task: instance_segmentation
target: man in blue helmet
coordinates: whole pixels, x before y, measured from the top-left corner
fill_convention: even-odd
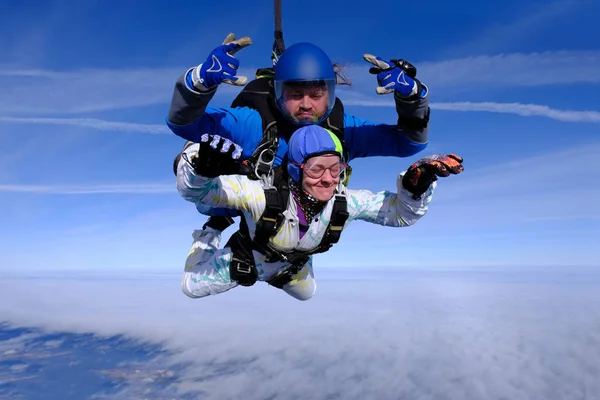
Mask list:
[[[344,146],[344,159],[346,163],[356,158],[375,156],[409,157],[423,150],[428,145],[428,123],[429,119],[428,88],[416,78],[416,70],[408,62],[395,60],[389,61],[367,54],[362,57],[372,65],[369,73],[376,74],[379,85],[376,90],[378,94],[393,93],[399,119],[393,124],[377,123],[344,113],[342,102],[335,95],[337,79],[333,63],[323,50],[311,43],[297,43],[287,48],[276,62],[272,78],[254,80],[246,86],[230,108],[212,108],[207,106],[221,83],[244,87],[248,82],[247,77],[237,75],[239,61],[234,57],[238,51],[251,44],[249,37],[236,38],[234,34],[229,34],[222,45],[215,48],[203,63],[186,71],[176,82],[166,123],[174,133],[190,142],[199,143],[203,135],[210,135],[213,147],[221,147],[224,157],[250,159],[257,162],[267,149],[273,152],[269,167],[281,164],[287,151],[287,142],[296,129],[309,124],[320,124],[339,136]],[[196,204],[198,211],[208,216],[237,216],[231,210],[211,208],[202,204]],[[229,217],[225,223],[222,219],[212,218],[206,224],[219,233],[233,222]],[[236,171],[218,170],[222,164],[213,159],[214,176],[235,173]],[[253,164],[257,176],[262,171]],[[277,145],[271,146],[275,139]]]

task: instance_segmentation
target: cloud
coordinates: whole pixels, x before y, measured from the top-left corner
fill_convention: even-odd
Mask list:
[[[418,64],[418,75],[432,87],[453,86],[475,88],[479,85],[502,87],[509,86],[518,86],[523,87],[553,85],[566,85],[576,83],[588,83],[595,84],[600,83],[600,76],[596,73],[600,65],[600,51],[592,50],[590,51],[554,51],[534,53],[513,53],[445,60],[437,62],[426,62]]]
[[[74,186],[46,185],[23,185],[0,184],[0,192],[52,195],[79,195],[102,194],[172,194],[176,191],[173,183],[119,183],[115,184]]]
[[[467,54],[496,52],[502,49],[513,49],[533,40],[543,40],[548,30],[557,29],[556,25],[569,18],[577,18],[574,14],[587,11],[581,9],[586,1],[559,1],[547,2],[542,6],[535,4],[522,3],[506,10],[504,5],[499,5],[503,15],[506,11],[513,13],[516,17],[506,23],[497,23],[503,17],[499,15],[487,24],[482,31],[472,36],[470,40],[457,46],[452,46],[444,50],[444,54]]]
[[[581,122],[600,123],[600,111],[557,110],[544,105],[515,103],[483,102],[440,102],[430,104],[430,108],[439,110],[465,112],[486,112],[512,114],[528,117],[544,117],[565,122]],[[344,99],[344,105],[353,106],[376,107],[396,107],[393,102],[381,100],[372,100],[359,96],[350,96]]]
[[[438,93],[444,89],[477,90],[484,90],[490,87],[525,87],[582,83],[596,84],[600,82],[600,76],[597,72],[600,67],[600,50],[575,50],[573,51],[554,51],[527,53],[506,53],[441,60],[437,61],[417,60],[411,60],[418,69],[418,77]],[[369,64],[348,64],[347,73],[359,90],[369,88],[369,93],[374,93],[375,77],[367,73]]]
[[[142,68],[129,70],[100,70],[96,69],[59,72],[39,70],[26,70],[16,73],[13,69],[0,72],[0,82],[4,88],[0,96],[0,108],[6,113],[40,114],[55,113],[77,113],[149,105],[167,101],[172,91],[177,74],[183,71],[171,69],[161,69]]]
[[[12,68],[0,69],[0,80],[3,90],[0,94],[0,110],[6,115],[14,115],[71,114],[164,104],[168,107],[176,80],[187,68],[177,68],[100,69],[89,69],[66,71],[52,71],[36,69],[19,70]],[[225,94],[240,90],[229,85],[222,85],[218,92]],[[239,73],[254,73],[242,67]]]
[[[123,122],[116,122],[90,118],[60,118],[18,117],[0,116],[0,122],[26,124],[59,125],[78,126],[86,128],[90,128],[105,131],[119,131],[143,133],[156,134],[168,134],[172,133],[166,125],[152,124],[143,124]]]
[[[38,69],[27,69],[23,70],[17,69],[9,69],[0,69],[0,76],[19,77],[30,77],[47,78],[51,78],[56,74],[51,72]]]
[[[183,367],[171,389],[173,397],[194,393],[207,399],[239,398],[254,399],[274,398],[299,399],[303,398],[386,399],[410,397],[424,399],[526,399],[599,398],[600,383],[596,378],[600,362],[600,333],[595,328],[600,321],[592,306],[598,302],[599,271],[569,268],[546,269],[458,270],[450,271],[372,268],[359,270],[318,270],[319,289],[315,298],[301,303],[277,290],[260,283],[251,288],[238,288],[213,298],[194,300],[186,298],[179,290],[179,273],[147,274],[91,272],[65,275],[55,272],[46,276],[26,272],[12,279],[0,294],[0,318],[16,325],[34,325],[53,331],[92,332],[101,335],[123,334],[162,345],[170,354],[162,360],[163,368]]]
[[[527,117],[543,117],[565,122],[577,122],[600,123],[600,112],[594,111],[558,110],[543,105],[515,103],[481,102],[441,102],[431,104],[431,109],[462,112],[485,112],[511,114]],[[77,126],[104,131],[115,131],[154,134],[172,134],[166,125],[152,124],[144,124],[104,120],[89,118],[59,118],[21,117],[0,116],[0,122],[26,124],[55,125]],[[361,96],[351,95],[343,98],[345,105],[350,106],[377,107],[395,107],[392,101],[372,100]]]
[[[565,122],[585,122],[600,123],[600,112],[594,111],[557,110],[544,105],[513,103],[481,102],[449,102],[447,103],[433,103],[430,108],[439,110],[469,112],[485,112],[514,114],[527,117],[537,117],[539,116]]]
[[[0,68],[0,84],[4,88],[0,95],[0,110],[6,115],[19,116],[26,115],[71,114],[163,104],[168,107],[175,81],[188,67],[178,68],[90,69],[66,71],[54,71],[35,69]],[[445,60],[432,62],[415,60],[420,78],[439,93],[446,88],[466,90],[481,90],[491,86],[537,86],[580,83],[599,83],[600,50],[585,51],[559,51],[535,53],[513,53]],[[361,93],[373,93],[374,76],[367,73],[368,63],[348,65],[347,73]],[[222,84],[214,100],[229,104],[224,99],[238,92],[239,88]],[[256,68],[241,66],[239,75],[253,76]]]

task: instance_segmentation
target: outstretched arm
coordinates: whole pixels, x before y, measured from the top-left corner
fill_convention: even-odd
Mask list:
[[[463,171],[462,158],[454,154],[447,155],[437,154],[420,159],[416,162],[405,172],[400,174],[397,180],[397,194],[385,191],[374,194],[368,191],[349,191],[349,208],[350,218],[387,226],[409,226],[413,224],[426,214],[428,207],[437,184],[438,177],[446,177],[452,174],[456,175]]]
[[[264,191],[259,181],[253,181],[242,175],[223,175],[211,178],[197,174],[192,163],[193,157],[197,155],[200,148],[200,144],[192,144],[184,150],[177,167],[177,188],[182,197],[188,201],[195,203],[201,203],[213,207],[222,207],[251,212],[254,215],[261,213],[265,206],[265,198]]]
[[[348,190],[348,210],[350,220],[360,220],[380,225],[395,227],[404,227],[412,225],[425,215],[432,198],[437,182],[433,182],[426,192],[418,199],[414,199],[412,194],[402,186],[402,180],[405,173],[400,173],[397,179],[397,193],[387,191],[383,191],[376,193],[366,190]]]

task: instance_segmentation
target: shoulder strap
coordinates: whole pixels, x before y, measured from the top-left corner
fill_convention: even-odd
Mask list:
[[[275,107],[273,100],[273,84],[274,68],[263,68],[256,71],[256,79],[249,82],[232,102],[231,107],[247,107],[257,110],[261,116],[263,133],[260,143],[245,163],[255,170],[253,178],[257,179],[261,176],[267,176],[271,172],[273,163],[279,144],[280,128],[291,131],[283,133],[290,136],[297,127],[285,121],[279,121],[274,111]],[[336,97],[333,109],[328,118],[324,121],[320,125],[332,131],[341,141],[346,162],[349,160],[349,152],[344,137],[344,106],[340,99]]]
[[[340,141],[342,145],[344,162],[348,163],[350,160],[350,155],[348,147],[344,137],[344,117],[345,113],[343,104],[340,99],[336,97],[336,100],[332,111],[329,116],[321,125],[334,133]],[[352,172],[352,168],[349,164],[346,169],[345,176],[343,183],[347,186]]]
[[[263,213],[257,222],[254,240],[254,243],[257,250],[268,249],[267,245],[270,237],[274,235],[280,227],[284,219],[283,213],[287,209],[289,198],[289,188],[286,182],[279,180],[273,188],[264,189],[266,205]]]
[[[314,249],[310,251],[296,251],[284,254],[269,249],[269,256],[275,259],[288,261],[294,264],[298,264],[303,265],[307,260],[309,255],[320,253],[328,251],[331,247],[339,241],[346,222],[349,216],[347,209],[347,199],[345,195],[341,194],[336,194],[331,214],[330,220],[322,239],[319,245]],[[276,229],[281,225],[280,221]]]
[[[347,201],[345,195],[336,195],[329,224],[322,240],[318,247],[312,251],[308,252],[295,252],[291,254],[282,255],[284,259],[292,264],[291,266],[268,281],[269,284],[280,289],[292,279],[300,270],[308,260],[311,254],[321,253],[330,249],[334,244],[338,242],[346,221],[349,215],[347,211]]]
[[[248,83],[236,97],[232,102],[231,107],[248,107],[257,110],[260,114],[262,119],[263,133],[263,137],[267,134],[271,125],[276,119],[272,112],[271,105],[269,100],[272,96],[274,90],[273,85],[274,68],[261,68],[256,71],[256,78]]]
[[[287,200],[283,201],[282,196],[289,195],[285,188],[277,195],[276,189],[271,189],[266,196],[267,206],[257,225],[254,241],[250,239],[247,223],[242,215],[240,229],[230,239],[226,246],[231,247],[233,255],[230,267],[230,278],[237,281],[244,286],[251,286],[256,282],[258,274],[251,250],[256,250],[265,255],[268,261],[286,261],[292,265],[267,282],[274,287],[281,288],[291,280],[299,271],[308,260],[310,255],[327,251],[339,240],[343,229],[349,215],[347,211],[347,201],[345,195],[336,195],[329,223],[322,240],[317,248],[309,252],[302,252],[282,253],[267,247],[268,240],[279,228],[283,220],[283,212],[287,206]]]
[[[237,281],[240,285],[247,286],[253,285],[258,280],[258,272],[253,258],[252,250],[257,250],[266,256],[268,261],[273,260],[281,259],[280,254],[273,250],[268,245],[268,241],[272,235],[274,235],[280,227],[284,219],[283,213],[287,208],[289,200],[289,188],[284,179],[280,178],[275,187],[265,189],[265,199],[266,205],[263,213],[257,222],[254,240],[251,240],[247,223],[243,214],[241,217],[240,229],[232,235],[226,245],[231,248],[233,254],[229,269],[231,279]]]
[[[325,233],[318,247],[309,253],[314,254],[328,251],[332,246],[338,242],[345,224],[349,216],[347,209],[347,199],[345,195],[340,194],[336,194],[334,203],[331,214],[329,223]]]
[[[233,107],[248,107],[257,110],[261,116],[262,124],[262,137],[260,142],[257,147],[251,155],[245,162],[255,173],[250,177],[258,180],[262,176],[269,176],[279,145],[279,131],[277,127],[277,121],[272,109],[272,99],[273,87],[272,80],[274,72],[273,68],[263,68],[257,70],[255,79],[249,82],[242,90],[234,100],[231,105]]]
[[[344,108],[343,104],[340,99],[336,97],[333,110],[332,111],[327,119],[321,123],[321,127],[322,126],[332,131],[338,138],[342,144],[344,152],[344,157],[347,162],[349,154],[346,143],[344,139]]]

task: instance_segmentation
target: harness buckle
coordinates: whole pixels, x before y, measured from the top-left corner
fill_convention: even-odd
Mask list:
[[[278,146],[278,140],[277,138],[272,141],[269,146],[260,151],[256,159],[254,172],[256,176],[261,180],[265,188],[273,188],[274,180],[274,175],[272,167],[276,157],[276,153]]]
[[[237,260],[236,259],[237,262],[235,267],[237,272],[239,272],[245,274],[250,274],[251,270],[251,267],[246,263],[241,262]]]
[[[230,264],[230,279],[237,282],[242,286],[251,286],[255,284],[258,279],[258,272],[256,268],[253,264],[243,260],[233,257]]]

